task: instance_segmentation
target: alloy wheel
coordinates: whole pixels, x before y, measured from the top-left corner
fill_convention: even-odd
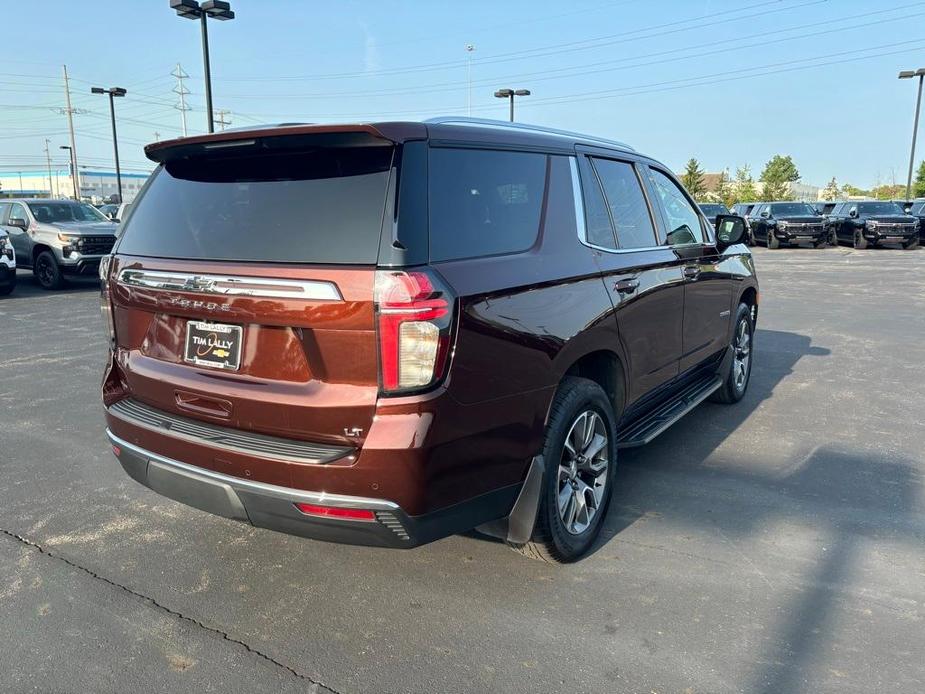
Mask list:
[[[737,392],[741,392],[744,388],[748,379],[751,345],[751,338],[748,321],[745,317],[738,324],[733,342],[734,355],[733,360],[733,380]]]
[[[52,284],[54,280],[54,271],[49,262],[46,258],[40,257],[38,260],[38,265],[37,269],[40,283],[44,286],[48,286]]]
[[[558,487],[557,502],[559,514],[565,528],[570,534],[578,535],[590,527],[602,504],[609,464],[609,440],[607,427],[602,417],[595,411],[586,410],[576,417],[566,436],[558,471]]]

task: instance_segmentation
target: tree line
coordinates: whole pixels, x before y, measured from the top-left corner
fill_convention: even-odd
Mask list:
[[[738,202],[793,200],[791,184],[800,180],[800,174],[790,155],[775,155],[765,165],[756,183],[748,163],[737,168],[734,177],[730,177],[728,170],[723,170],[715,184],[708,189],[705,172],[696,158],[691,157],[679,179],[696,200],[723,202],[728,208]],[[834,176],[822,191],[821,199],[829,200],[860,196],[878,199],[901,199],[905,197],[905,186],[897,184],[879,185],[869,189],[862,189],[849,183],[840,185]],[[917,169],[912,192],[914,197],[925,197],[925,159]]]

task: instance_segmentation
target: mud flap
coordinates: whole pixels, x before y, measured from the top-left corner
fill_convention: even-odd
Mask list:
[[[511,511],[507,517],[478,526],[477,531],[490,536],[499,538],[513,544],[523,544],[530,541],[535,523],[542,493],[545,463],[543,456],[539,455],[533,458],[524,483]]]

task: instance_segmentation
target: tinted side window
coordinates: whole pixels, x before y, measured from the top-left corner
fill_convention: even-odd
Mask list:
[[[529,249],[537,239],[546,182],[547,158],[546,154],[469,149],[432,148],[429,159],[429,219],[431,260],[438,261],[519,252]]]
[[[614,227],[619,248],[624,249],[652,247],[656,245],[655,232],[646,201],[633,165],[623,162],[605,159],[594,159],[594,167],[601,181]]]
[[[700,223],[700,218],[680,188],[669,178],[661,172],[651,168],[652,180],[663,208],[668,226],[667,245],[680,245],[700,243],[704,241],[703,230]]]
[[[603,194],[599,178],[594,171],[588,158],[581,156],[579,160],[583,185],[583,196],[586,219],[586,239],[588,243],[604,248],[613,249],[617,247],[611,220]]]
[[[6,214],[10,206],[9,203],[4,203],[0,202],[0,224],[6,224]]]

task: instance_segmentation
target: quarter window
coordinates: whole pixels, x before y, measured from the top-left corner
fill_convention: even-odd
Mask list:
[[[430,252],[433,262],[526,251],[535,243],[538,235],[546,182],[547,158],[546,154],[468,149],[435,148],[430,151],[429,168]]]
[[[609,249],[616,249],[617,247],[611,220],[598,177],[591,167],[590,160],[586,157],[579,157],[583,183],[583,195],[586,218],[586,240],[591,244],[598,247]]]
[[[608,159],[594,159],[594,167],[600,179],[615,230],[618,247],[622,249],[650,248],[656,245],[655,232],[644,195],[638,177],[632,164]]]
[[[673,246],[703,243],[704,238],[699,216],[678,185],[663,173],[651,168],[652,180],[663,209],[668,227],[667,244]]]

